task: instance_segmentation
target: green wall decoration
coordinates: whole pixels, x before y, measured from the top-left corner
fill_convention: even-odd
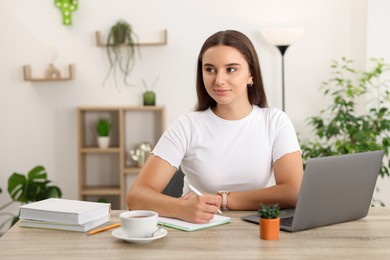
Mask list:
[[[55,5],[61,10],[63,22],[63,25],[68,26],[72,25],[72,12],[76,11],[78,7],[78,0],[54,0]]]

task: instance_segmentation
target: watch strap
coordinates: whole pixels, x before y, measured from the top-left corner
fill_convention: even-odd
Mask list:
[[[222,204],[221,209],[223,210],[227,210],[228,198],[228,196],[230,192],[226,191],[219,191],[218,194],[222,196]]]

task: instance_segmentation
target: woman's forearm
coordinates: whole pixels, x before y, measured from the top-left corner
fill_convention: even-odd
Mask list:
[[[127,199],[127,203],[129,210],[135,210],[139,209],[148,210],[152,210],[158,212],[160,216],[173,217],[178,217],[178,211],[180,211],[180,199],[176,198],[166,195],[152,189],[141,187],[136,187],[131,190],[128,194]]]
[[[287,184],[280,184],[265,188],[260,190],[256,190],[240,192],[232,192],[229,194],[227,207],[231,210],[257,210],[262,202],[264,204],[269,204],[278,203],[281,208],[291,208],[296,206],[299,190]]]

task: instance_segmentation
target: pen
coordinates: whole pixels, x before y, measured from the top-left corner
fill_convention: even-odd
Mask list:
[[[120,226],[120,223],[115,223],[115,224],[107,226],[97,229],[91,231],[86,234],[88,235],[93,235],[100,232],[110,229],[115,228]]]
[[[201,193],[194,187],[190,184],[188,186],[190,190],[198,196],[203,196],[203,194]],[[218,211],[219,214],[223,214],[221,210],[219,208]]]

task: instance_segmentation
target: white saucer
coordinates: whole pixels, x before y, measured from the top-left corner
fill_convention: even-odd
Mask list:
[[[115,238],[123,240],[127,242],[134,243],[148,243],[161,238],[165,237],[167,234],[168,233],[166,229],[162,228],[152,237],[144,238],[131,238],[126,236],[123,231],[122,228],[116,228],[112,233],[112,234]]]

